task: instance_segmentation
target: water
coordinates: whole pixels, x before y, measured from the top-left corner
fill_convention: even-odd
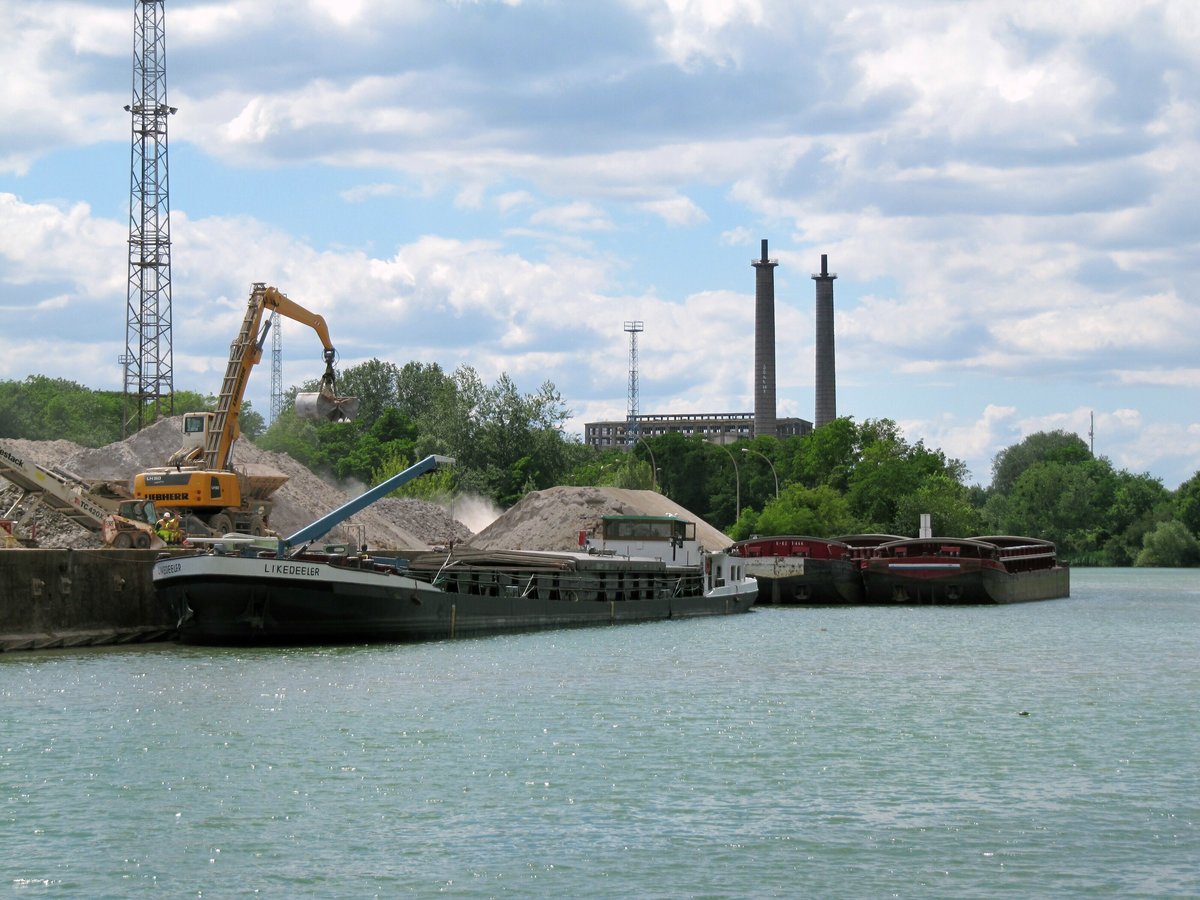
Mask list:
[[[1075,570],[1072,599],[997,608],[761,609],[746,616],[401,646],[260,650],[153,647],[0,655],[0,894],[19,896],[383,896],[660,897],[1200,895],[1200,571]]]

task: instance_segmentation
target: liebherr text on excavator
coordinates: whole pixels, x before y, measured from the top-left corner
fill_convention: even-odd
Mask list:
[[[267,534],[271,496],[287,479],[281,473],[257,474],[233,469],[232,449],[240,433],[238,419],[250,370],[260,361],[271,322],[262,322],[266,312],[273,311],[313,328],[323,345],[325,368],[318,393],[297,394],[295,408],[298,417],[326,421],[350,421],[357,413],[358,399],[336,397],[335,353],[324,318],[300,306],[275,288],[257,282],[253,287],[240,332],[231,345],[227,368],[215,411],[185,414],[183,421],[184,445],[166,464],[134,476],[134,497],[152,499],[159,510],[171,509],[183,517],[184,528],[192,535],[223,535],[234,531],[256,535]]]

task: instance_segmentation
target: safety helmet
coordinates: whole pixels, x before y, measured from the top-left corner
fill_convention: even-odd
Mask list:
[[[164,518],[168,519],[172,518],[172,514],[170,511],[166,511],[163,515]]]

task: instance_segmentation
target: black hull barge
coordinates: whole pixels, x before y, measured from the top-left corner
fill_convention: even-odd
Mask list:
[[[1070,594],[1069,567],[1057,561],[1054,543],[1027,537],[1007,536],[985,536],[968,539],[942,538],[920,538],[891,542],[878,547],[874,556],[864,561],[863,576],[868,604],[1003,604],[1036,601],[1066,597]]]
[[[564,553],[453,554],[415,560],[410,568],[398,568],[394,561],[354,556],[307,553],[284,559],[224,554],[220,551],[160,561],[154,570],[158,595],[180,613],[179,636],[183,643],[260,645],[383,641],[408,642],[578,626],[590,626],[747,612],[758,592],[752,579],[718,585],[707,585],[702,571],[671,567],[658,560]]]
[[[856,605],[865,602],[859,562],[851,556],[851,546],[838,540],[804,536],[782,535],[745,540],[734,545],[733,552],[743,559],[747,573],[759,581],[758,603],[782,605]]]
[[[758,584],[744,572],[743,561],[726,553],[693,552],[684,538],[693,525],[667,516],[659,526],[665,535],[661,557],[622,555],[617,549],[583,552],[488,551],[459,550],[421,555],[410,563],[363,553],[312,552],[307,543],[406,481],[447,461],[431,456],[289,538],[277,541],[233,535],[211,542],[208,551],[160,559],[152,571],[156,592],[179,615],[178,630],[181,642],[199,644],[272,645],[389,641],[410,642],[557,628],[604,625],[747,612],[754,603]],[[649,525],[649,517],[641,517],[635,525]]]

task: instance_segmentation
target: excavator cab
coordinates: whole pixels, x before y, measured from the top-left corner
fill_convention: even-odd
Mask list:
[[[204,448],[209,423],[214,414],[210,412],[202,412],[185,414],[183,422],[184,448]]]

